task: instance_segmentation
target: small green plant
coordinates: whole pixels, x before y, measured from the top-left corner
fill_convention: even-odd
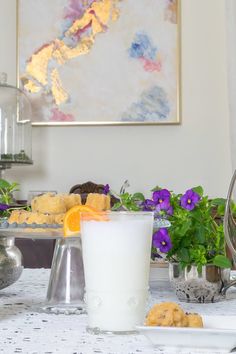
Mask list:
[[[116,195],[115,193],[115,196],[119,198],[119,202],[115,203],[112,209],[113,210],[117,210],[121,208],[124,210],[131,211],[139,211],[140,209],[140,207],[145,200],[144,194],[140,193],[131,194],[127,192],[122,193],[124,194]]]
[[[211,264],[223,268],[231,268],[231,262],[226,255],[225,248],[225,241],[223,229],[223,223],[216,220],[224,216],[225,204],[225,199],[219,198],[211,200],[204,195],[203,188],[200,186],[187,190],[184,194],[176,194],[173,192],[156,186],[152,191],[152,195],[151,199],[147,199],[140,193],[130,194],[124,191],[119,195],[115,195],[120,200],[114,205],[113,210],[121,209],[135,211],[153,211],[156,219],[160,218],[168,219],[171,225],[167,228],[160,228],[153,233],[153,241],[152,254],[156,257],[162,257],[171,262],[178,262],[184,268],[195,264],[200,270],[203,265]],[[233,209],[236,215],[236,207],[234,204]]]
[[[11,209],[11,205],[14,201],[13,196],[13,192],[18,191],[19,189],[19,184],[16,182],[11,183],[3,179],[0,179],[0,216],[2,217],[9,216],[10,211]]]
[[[13,202],[13,192],[18,191],[19,191],[19,183],[15,182],[13,182],[11,183],[3,179],[0,179],[0,203],[3,203],[9,205]]]
[[[170,194],[170,204],[174,210],[169,216],[169,220],[171,225],[168,231],[171,243],[171,247],[167,252],[166,257],[169,261],[178,262],[184,267],[192,265],[196,265],[200,268],[205,265],[210,264],[223,268],[231,268],[231,262],[227,257],[225,251],[225,241],[223,227],[223,223],[216,223],[216,217],[224,214],[225,203],[225,199],[217,199],[209,200],[208,196],[204,195],[202,187],[191,188],[183,194],[177,195],[173,193]],[[157,232],[153,239],[158,238]],[[214,209],[217,212],[214,214]]]

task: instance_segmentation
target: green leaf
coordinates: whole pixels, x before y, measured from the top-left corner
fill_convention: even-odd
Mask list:
[[[132,200],[137,201],[144,201],[145,199],[144,195],[141,193],[134,193],[132,197]]]
[[[189,220],[184,223],[183,224],[179,230],[179,234],[182,236],[184,236],[188,230],[191,226],[191,220]]]
[[[193,191],[198,194],[202,197],[204,192],[202,187],[201,186],[197,186],[197,187],[192,188]]]
[[[150,190],[153,192],[163,189],[161,187],[157,186],[152,189]]]
[[[129,210],[134,211],[140,211],[140,209],[137,205],[133,204],[130,204],[128,208]]]
[[[121,194],[120,197],[123,201],[129,200],[130,196],[130,194],[126,192],[126,193]]]
[[[219,216],[223,216],[225,212],[225,205],[219,205],[217,209],[217,213]]]
[[[213,262],[214,265],[219,267],[222,268],[231,268],[232,265],[231,262],[226,256],[222,255],[218,255],[214,257]]]
[[[190,248],[191,246],[191,239],[188,237],[186,237],[182,239],[181,242],[181,247],[186,248]]]
[[[19,183],[15,182],[14,182],[10,185],[11,187],[11,189],[19,188]]]
[[[196,230],[196,235],[195,233],[198,243],[203,244],[204,244],[205,240],[205,229],[203,225],[199,225],[201,226]]]
[[[113,205],[112,210],[116,210],[120,208],[122,205],[122,203],[120,202],[118,202]]]
[[[211,201],[211,205],[218,206],[223,205],[224,207],[226,203],[226,199],[222,198],[216,198]]]
[[[186,263],[189,263],[190,259],[189,252],[189,250],[185,248],[181,248],[183,249],[180,249],[178,253],[179,253],[179,257],[181,260],[182,261]]]
[[[9,188],[11,185],[10,183],[3,179],[0,179],[0,188],[3,189]]]
[[[236,205],[233,201],[231,204],[231,209],[234,216],[236,213]]]

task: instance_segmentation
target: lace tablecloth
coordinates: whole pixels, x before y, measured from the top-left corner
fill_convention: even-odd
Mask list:
[[[168,349],[164,350],[153,347],[146,337],[139,335],[128,335],[124,336],[114,335],[91,335],[86,332],[86,328],[87,320],[86,315],[57,315],[47,314],[40,312],[40,304],[44,301],[49,277],[49,270],[41,269],[25,269],[19,281],[6,289],[0,291],[0,353],[9,354],[15,353],[30,354],[52,354],[56,353],[65,354],[156,354],[163,353],[168,354],[172,353]],[[223,302],[212,304],[181,304],[187,312],[198,312],[202,314],[215,315],[229,315],[236,314],[236,291],[235,289],[227,295],[228,300]],[[160,283],[158,291],[153,290],[150,304],[161,301],[177,301],[177,299],[171,290],[168,283]],[[179,354],[184,352],[176,351]]]

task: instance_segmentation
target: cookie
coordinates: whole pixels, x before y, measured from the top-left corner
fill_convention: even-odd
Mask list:
[[[150,326],[157,326],[178,327],[187,327],[188,322],[187,321],[186,316],[184,312],[178,304],[171,302],[164,302],[160,304],[155,304],[149,312],[146,318],[146,322],[145,325]]]
[[[187,313],[186,316],[188,327],[192,327],[201,328],[203,327],[203,323],[202,318],[199,314],[193,313]]]

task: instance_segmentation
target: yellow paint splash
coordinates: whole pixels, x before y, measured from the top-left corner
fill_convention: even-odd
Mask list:
[[[56,48],[53,52],[52,57],[53,58],[61,65],[65,64],[68,60],[72,59],[81,55],[87,54],[90,50],[94,42],[93,38],[88,36],[87,38],[83,38],[78,44],[75,48],[71,48],[64,43],[63,41],[57,40],[56,41]]]
[[[38,93],[41,89],[41,87],[35,84],[33,81],[23,77],[21,77],[21,81],[22,81],[25,88],[28,92],[33,93]]]
[[[68,99],[68,95],[66,91],[63,89],[62,84],[60,79],[59,74],[57,69],[53,69],[51,73],[51,88],[53,96],[57,105],[59,105],[64,102]]]
[[[72,48],[66,45],[64,41],[59,39],[54,40],[32,55],[26,66],[26,72],[22,81],[24,87],[28,92],[35,93],[39,92],[42,88],[42,86],[47,86],[47,91],[50,84],[51,84],[50,92],[51,92],[57,105],[64,103],[68,98],[68,94],[64,89],[57,69],[53,68],[49,70],[49,64],[52,59],[56,61],[58,65],[63,65],[69,60],[89,53],[94,43],[96,35],[105,31],[110,20],[115,21],[118,19],[120,13],[117,5],[120,0],[101,0],[101,1],[93,3],[85,12],[81,18],[75,21],[65,34],[68,38],[76,34],[78,31],[91,25],[91,33],[81,38],[76,47]],[[51,83],[48,83],[48,74],[50,78]]]
[[[48,83],[47,78],[48,63],[52,56],[53,50],[53,44],[50,44],[38,51],[37,53],[33,54],[31,58],[26,67],[26,71],[28,75],[30,75],[33,79],[37,80],[40,84],[45,85]]]

